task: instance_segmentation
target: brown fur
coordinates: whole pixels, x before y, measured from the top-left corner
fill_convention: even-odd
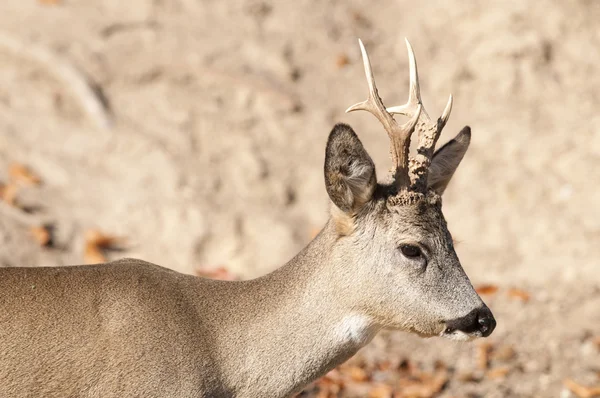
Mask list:
[[[325,338],[328,326],[340,321],[335,314],[344,314],[344,304],[337,299],[343,292],[327,291],[327,276],[324,280],[313,279],[314,274],[326,275],[334,272],[332,247],[335,243],[334,227],[328,224],[320,235],[292,261],[278,271],[256,280],[241,282],[214,281],[181,274],[140,260],[128,259],[102,265],[53,268],[6,268],[0,270],[0,397],[233,397],[285,397],[346,359],[359,349],[360,345],[342,344],[338,348]],[[324,293],[306,296],[307,289]]]

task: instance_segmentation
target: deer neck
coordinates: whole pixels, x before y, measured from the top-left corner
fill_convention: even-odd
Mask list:
[[[351,292],[344,288],[352,281],[339,280],[345,278],[351,279],[351,274],[343,272],[340,263],[342,259],[335,249],[337,238],[333,225],[330,221],[318,236],[290,262],[276,271],[261,278],[247,282],[245,299],[252,303],[246,310],[252,315],[237,323],[236,340],[244,345],[238,351],[241,355],[234,359],[232,377],[235,390],[254,396],[285,397],[347,360],[372,339],[379,328],[370,318],[355,311],[347,301]]]

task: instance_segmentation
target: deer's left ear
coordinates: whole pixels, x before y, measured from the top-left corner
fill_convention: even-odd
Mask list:
[[[464,156],[469,146],[471,137],[471,128],[467,126],[462,129],[458,135],[435,152],[430,167],[428,178],[428,187],[441,195],[443,194],[454,173]]]

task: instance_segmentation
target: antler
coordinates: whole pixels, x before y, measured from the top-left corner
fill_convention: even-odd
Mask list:
[[[365,72],[369,88],[369,96],[367,100],[349,107],[345,112],[350,112],[358,110],[364,110],[374,115],[384,127],[390,139],[390,147],[393,165],[394,179],[396,184],[399,188],[404,187],[408,188],[411,181],[409,176],[408,161],[411,136],[419,119],[421,111],[421,105],[419,100],[411,111],[411,119],[403,125],[398,125],[391,113],[387,111],[381,99],[378,94],[369,58],[365,48],[361,40],[359,40]]]
[[[418,191],[425,191],[427,188],[427,180],[429,168],[434,152],[437,141],[450,115],[453,101],[452,95],[450,95],[446,106],[440,118],[433,122],[422,105],[416,60],[414,54],[412,47],[407,39],[405,39],[408,51],[410,74],[410,79],[409,98],[406,104],[398,106],[387,108],[387,112],[391,114],[401,114],[411,117],[421,114],[416,127],[419,139],[416,158],[411,159],[411,166],[409,171],[412,188]]]

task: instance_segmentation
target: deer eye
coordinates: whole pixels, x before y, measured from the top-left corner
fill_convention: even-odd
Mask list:
[[[400,246],[400,249],[405,256],[409,258],[415,258],[420,257],[422,253],[420,248],[416,246],[407,244],[405,244]]]

